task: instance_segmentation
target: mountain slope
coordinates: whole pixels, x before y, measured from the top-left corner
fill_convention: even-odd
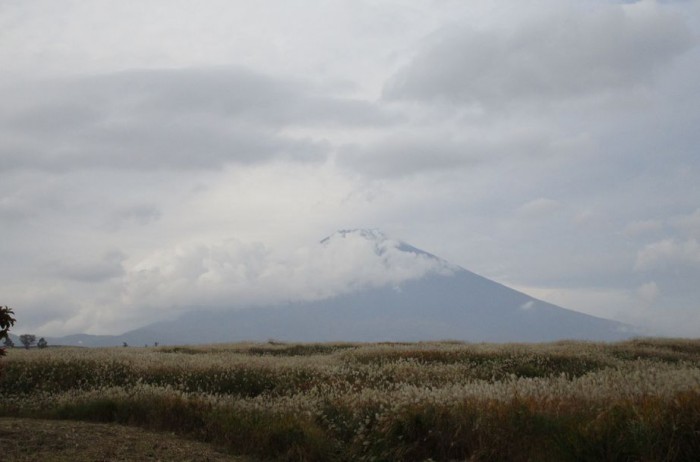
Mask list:
[[[392,240],[375,230],[352,230],[339,232],[320,242],[325,246],[332,240],[361,238],[373,245],[377,258],[385,258],[388,265],[397,258],[409,254],[430,260],[429,269],[418,277],[411,277],[397,284],[370,285],[320,300],[279,304],[233,311],[219,310],[198,310],[186,314],[176,321],[160,322],[117,336],[80,338],[83,345],[117,345],[125,342],[135,346],[154,343],[173,344],[276,340],[289,341],[413,341],[451,339],[478,342],[539,342],[563,339],[618,340],[634,335],[634,331],[624,324],[565,309],[536,299],[478,275],[405,243]],[[56,344],[63,343],[62,339],[50,339]]]
[[[364,290],[319,301],[282,305],[228,312],[193,312],[175,321],[154,324],[126,334],[147,342],[157,338],[166,343],[200,343],[274,339],[284,341],[413,341],[450,339],[477,342],[538,342],[564,339],[617,340],[629,336],[629,329],[623,324],[564,309],[532,298],[466,271],[461,271],[452,276],[432,275],[419,280],[406,282],[400,288],[384,287]]]

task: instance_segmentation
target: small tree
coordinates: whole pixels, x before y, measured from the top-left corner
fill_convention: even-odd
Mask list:
[[[9,329],[13,326],[16,320],[13,315],[15,314],[12,309],[6,306],[0,306],[0,340],[5,340],[5,346],[9,346],[8,341],[10,345],[12,345],[12,341],[9,337],[8,333]],[[0,357],[5,356],[5,348],[0,348]],[[0,378],[2,375],[2,366],[0,363]]]
[[[47,341],[42,337],[41,337],[37,343],[37,347],[42,349],[47,347],[48,345]]]
[[[6,348],[14,348],[15,345],[14,344],[13,340],[8,336],[7,336],[4,341],[4,343],[3,343]]]
[[[0,340],[5,339],[8,335],[9,328],[13,326],[16,320],[13,316],[15,312],[10,308],[6,306],[0,306]]]
[[[14,315],[14,311],[10,308],[6,306],[0,306],[0,340],[6,339],[5,345],[7,346],[7,341],[12,342],[9,338],[8,331],[14,324],[16,320],[13,315]],[[0,356],[4,355],[4,349],[0,348]]]
[[[20,335],[20,340],[26,349],[29,349],[31,345],[35,343],[36,339],[36,336],[32,334],[24,334]]]

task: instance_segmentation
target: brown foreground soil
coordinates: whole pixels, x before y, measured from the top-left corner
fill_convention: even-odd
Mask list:
[[[0,459],[4,462],[34,462],[38,461],[65,462],[158,461],[225,462],[251,462],[248,459],[225,454],[206,444],[180,438],[168,433],[156,433],[136,428],[117,425],[67,421],[4,418],[0,418]]]

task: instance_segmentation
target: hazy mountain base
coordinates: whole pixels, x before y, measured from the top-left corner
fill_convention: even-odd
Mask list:
[[[48,339],[52,345],[115,346],[125,343],[136,346],[159,344],[166,345],[276,340],[316,342],[351,341],[373,342],[380,341],[435,341],[447,339],[475,342],[544,342],[568,339],[604,341],[616,341],[633,337],[637,333],[631,326],[569,310],[541,301],[465,270],[459,268],[451,275],[433,274],[395,286],[367,288],[321,300],[283,304],[239,310],[193,311],[174,321],[160,322],[116,336],[99,336],[79,335]]]
[[[11,350],[0,386],[0,415],[117,422],[173,432],[225,446],[232,451],[275,460],[343,461],[366,460],[416,461],[484,460],[541,461],[606,460],[693,460],[700,450],[700,340],[638,340],[616,344],[564,343],[534,345],[398,344],[246,344],[197,347],[25,350]]]

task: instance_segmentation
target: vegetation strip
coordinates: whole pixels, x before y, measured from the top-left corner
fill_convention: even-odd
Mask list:
[[[56,349],[9,350],[0,384],[0,415],[9,416],[113,422],[173,432],[266,460],[350,461],[355,460],[403,461],[498,460],[690,460],[700,452],[700,341],[644,339],[614,344],[564,342],[538,345],[475,345],[456,343],[390,344],[244,344],[178,348]]]

